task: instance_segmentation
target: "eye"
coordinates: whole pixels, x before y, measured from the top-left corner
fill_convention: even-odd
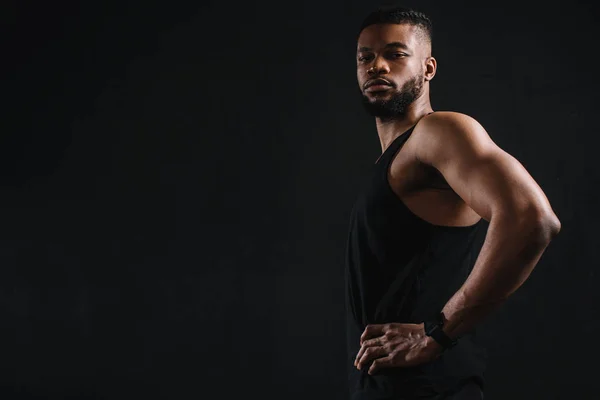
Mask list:
[[[392,53],[391,56],[393,58],[400,58],[406,56],[406,54],[404,53]]]
[[[359,62],[366,62],[370,60],[371,58],[371,57],[367,55],[368,56],[359,56],[358,59]]]

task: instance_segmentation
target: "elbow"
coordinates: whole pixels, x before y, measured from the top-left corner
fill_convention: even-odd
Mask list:
[[[529,239],[532,242],[543,247],[547,246],[550,242],[561,231],[561,222],[552,210],[543,209],[539,207],[530,207],[520,211],[513,210],[511,211],[505,210],[496,214],[500,216],[496,219],[502,225],[504,221],[510,221],[508,226],[512,226],[512,231],[519,233],[521,237]]]
[[[550,227],[551,231],[551,238],[554,238],[560,231],[562,226],[560,221],[557,216],[553,213],[551,213],[551,219],[550,223],[551,223]]]
[[[561,229],[561,222],[552,210],[540,210],[536,209],[530,211],[525,219],[526,220],[530,230],[535,233],[535,237],[541,242],[547,245],[552,240],[557,236]]]

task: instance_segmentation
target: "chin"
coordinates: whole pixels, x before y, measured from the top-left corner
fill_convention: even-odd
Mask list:
[[[385,92],[380,92],[372,94],[374,93],[368,95],[369,98],[372,98],[377,100],[388,97],[391,97],[391,93]]]
[[[397,93],[395,90],[389,89],[387,90],[375,92],[366,92],[365,95],[369,97],[379,98],[384,97],[390,97]]]

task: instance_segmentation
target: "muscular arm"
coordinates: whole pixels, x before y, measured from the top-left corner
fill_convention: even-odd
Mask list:
[[[457,337],[471,330],[479,321],[504,302],[528,277],[551,240],[560,230],[560,223],[542,190],[519,162],[496,145],[477,121],[463,114],[447,112],[437,112],[423,119],[415,130],[416,134],[418,128],[417,155],[420,162],[434,167],[441,173],[452,188],[472,209],[489,222],[489,228],[482,249],[471,273],[463,285],[447,303],[442,311],[446,320],[444,330],[449,337]]]

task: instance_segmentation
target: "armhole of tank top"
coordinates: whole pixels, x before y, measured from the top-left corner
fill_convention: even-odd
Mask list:
[[[399,147],[392,153],[387,158],[385,168],[382,168],[381,176],[384,180],[383,184],[387,186],[391,193],[392,193],[397,197],[391,186],[389,182],[389,171],[393,161],[404,147],[406,143],[410,138],[416,125],[415,123],[407,132],[402,135],[403,141]],[[398,200],[402,200],[398,198]]]

